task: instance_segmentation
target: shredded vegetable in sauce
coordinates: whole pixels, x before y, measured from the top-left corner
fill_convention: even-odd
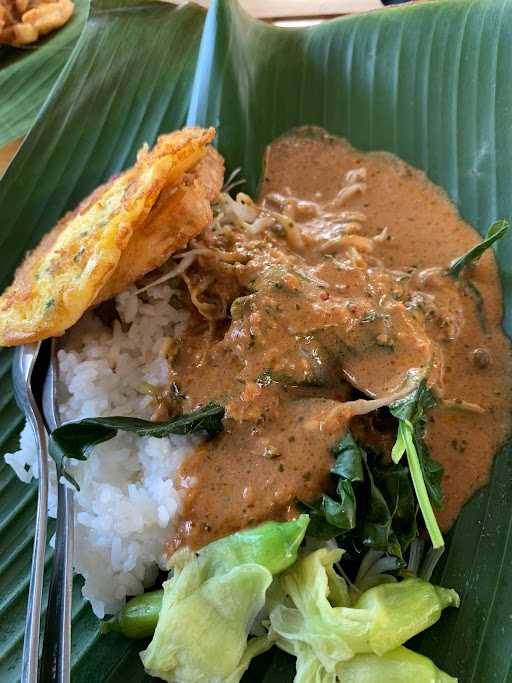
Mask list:
[[[258,204],[240,192],[236,201],[224,192],[217,201],[214,224],[192,242],[172,277],[181,277],[182,301],[194,314],[185,336],[167,345],[171,388],[160,404],[159,420],[186,413],[214,401],[227,409],[223,432],[198,446],[181,467],[178,483],[184,495],[178,534],[168,545],[169,554],[181,545],[197,548],[231,532],[271,519],[296,518],[298,501],[310,502],[332,489],[333,446],[350,429],[367,445],[388,461],[396,435],[396,422],[386,411],[391,402],[408,394],[424,377],[438,402],[427,410],[426,441],[433,457],[444,465],[444,504],[437,517],[443,530],[451,526],[462,504],[486,481],[493,455],[510,428],[511,357],[509,344],[501,330],[502,303],[497,268],[491,252],[454,278],[447,270],[451,262],[477,243],[477,235],[458,215],[450,201],[426,176],[390,154],[361,152],[316,128],[296,130],[269,146]]]

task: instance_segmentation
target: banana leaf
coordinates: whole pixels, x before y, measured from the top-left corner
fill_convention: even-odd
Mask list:
[[[512,217],[512,128],[509,121],[512,108],[511,68],[512,0],[442,0],[334,20],[308,29],[282,29],[251,19],[232,1],[212,2],[206,22],[202,10],[190,5],[178,10],[166,5],[120,0],[93,0],[89,22],[25,143],[0,184],[2,270],[0,286],[7,283],[19,258],[59,217],[109,175],[130,163],[143,140],[151,143],[159,132],[190,123],[217,125],[219,147],[230,169],[241,166],[250,193],[257,189],[264,146],[287,129],[302,124],[321,125],[363,149],[386,149],[422,169],[446,190],[466,220],[482,232],[497,217]],[[433,657],[438,665],[465,683],[511,682],[512,602],[512,507],[512,462],[510,445],[505,445],[496,457],[489,484],[466,505],[448,538],[448,547],[435,579],[460,591],[463,603],[416,643],[420,650]],[[17,681],[29,566],[35,490],[18,482],[4,464],[0,467],[0,681]],[[73,681],[145,681],[136,653],[140,647],[113,635],[98,639],[95,617],[79,597],[80,581],[76,580],[73,626]],[[11,399],[8,374],[9,352],[0,353],[1,384],[0,441],[3,452],[14,446],[20,419]],[[293,672],[285,656],[268,654],[244,680],[287,683]],[[505,330],[512,334],[512,239],[497,248],[504,292]]]
[[[75,0],[75,14],[65,26],[44,38],[35,45],[24,48],[0,47],[0,147],[17,138],[26,134],[36,117],[37,113],[50,91],[57,77],[70,55],[85,23],[89,8],[89,0]]]
[[[134,161],[136,152],[145,141],[152,143],[159,131],[182,127],[185,122],[205,12],[191,5],[178,10],[169,4],[148,2],[100,0],[92,6],[90,18],[69,61],[56,82],[52,95],[43,107],[36,123],[0,183],[0,199],[2,267],[2,288],[7,283],[17,262],[62,213],[109,176]],[[27,595],[35,510],[36,490],[18,482],[2,458],[0,464],[0,682],[18,681]],[[144,680],[144,674],[133,644],[120,638],[104,639],[99,637],[96,619],[81,597],[78,578],[74,588],[73,625],[73,681],[77,683],[108,680]],[[3,349],[0,353],[0,440],[2,453],[16,448],[16,434],[21,418],[13,402],[9,376],[10,352]]]

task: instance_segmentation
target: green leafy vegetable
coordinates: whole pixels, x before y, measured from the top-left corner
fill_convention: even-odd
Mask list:
[[[275,576],[290,567],[296,561],[299,548],[304,538],[310,518],[306,515],[301,516],[288,522],[282,522],[268,521],[256,527],[236,532],[211,543],[199,550],[198,554],[209,561],[212,571],[227,570],[240,565],[250,563],[256,563],[262,565]]]
[[[223,407],[213,402],[193,412],[164,422],[153,422],[137,418],[123,417],[87,418],[79,421],[66,423],[52,432],[49,443],[49,454],[55,462],[59,476],[63,476],[78,489],[78,484],[65,469],[66,458],[84,460],[88,458],[93,447],[114,437],[118,431],[125,431],[134,433],[140,436],[150,436],[158,438],[162,438],[171,434],[182,435],[201,432],[206,432],[209,436],[213,436],[223,430],[222,422],[225,411]]]
[[[431,457],[423,438],[426,425],[425,411],[436,405],[436,399],[426,384],[426,380],[422,380],[415,390],[402,399],[395,402],[390,406],[390,411],[399,421],[399,427],[397,439],[392,452],[392,460],[398,463],[406,450],[405,446],[409,428],[412,426],[414,444],[419,454],[421,467],[430,499],[438,509],[442,507],[443,497],[441,485],[443,470],[442,465]]]
[[[361,448],[349,431],[332,451],[336,459],[331,472],[339,477],[335,499],[325,495],[313,504],[304,505],[311,517],[307,535],[324,540],[337,537],[344,547],[352,546],[361,552],[365,548],[372,548],[388,552],[402,559],[405,551],[416,534],[416,506],[412,487],[408,477],[408,468],[393,464],[379,465]]]
[[[440,548],[444,546],[444,541],[431,505],[431,500],[437,508],[442,505],[442,496],[441,483],[443,469],[441,465],[431,457],[423,439],[426,421],[424,411],[435,405],[436,401],[432,393],[427,387],[426,380],[422,380],[416,389],[407,396],[390,405],[390,412],[399,420],[398,433],[396,441],[392,450],[392,460],[397,464],[406,452],[409,469],[418,503],[434,548]]]
[[[364,467],[363,463],[364,457],[362,450],[357,443],[349,431],[346,436],[333,448],[332,452],[336,459],[336,461],[331,471],[335,474],[352,482],[362,482],[364,479]]]
[[[373,473],[375,484],[382,493],[392,514],[392,528],[398,542],[403,551],[408,548],[417,535],[417,504],[411,482],[408,468],[400,465],[374,466]]]
[[[307,510],[311,518],[308,535],[324,540],[336,537],[355,528],[357,507],[355,492],[351,482],[360,482],[364,480],[363,465],[364,453],[352,436],[349,431],[346,436],[336,445],[332,452],[336,459],[331,471],[339,477],[336,491],[338,499],[334,499],[327,495],[312,504],[302,503],[303,507]]]
[[[460,600],[455,590],[435,586],[418,578],[411,578],[400,582],[380,584],[363,593],[355,603],[353,608],[364,609],[370,616],[367,637],[370,651],[380,656],[395,649],[418,633],[428,628],[439,620],[443,609],[449,606],[459,607]]]
[[[504,218],[493,223],[489,228],[484,240],[470,249],[463,255],[452,262],[449,267],[448,272],[452,277],[458,277],[462,270],[469,265],[477,262],[486,250],[495,242],[503,237],[507,233],[510,228],[510,223]]]
[[[153,639],[141,656],[147,672],[167,681],[222,683],[238,683],[253,657],[272,646],[267,637],[247,639],[249,629],[257,614],[264,607],[267,591],[274,575],[288,568],[294,563],[308,523],[308,517],[304,515],[292,521],[282,523],[272,522],[232,534],[208,545],[195,554],[185,550],[176,553],[172,561],[175,572],[172,578],[164,583],[163,600]],[[124,627],[123,633],[134,632],[136,628],[130,622],[130,603],[127,604],[124,617],[115,621]],[[141,597],[135,619],[139,619]]]
[[[338,482],[336,491],[337,495],[337,501],[326,495],[323,496],[322,505],[323,510],[327,523],[339,529],[348,531],[354,528],[356,523],[356,503],[354,491],[350,481],[340,478]]]
[[[307,535],[323,540],[327,540],[352,530],[356,525],[356,514],[357,510],[356,497],[352,483],[363,481],[363,452],[353,438],[350,432],[333,448],[332,452],[336,459],[331,471],[339,477],[336,491],[337,500],[325,494],[317,501],[313,503],[301,503],[308,512],[311,519]]]
[[[364,478],[363,466],[364,458],[364,453],[349,431],[346,436],[336,445],[332,452],[336,459],[331,471],[339,477],[336,490],[337,500],[324,495],[322,499],[321,508],[327,523],[332,527],[339,529],[337,533],[350,531],[356,527],[356,497],[353,486],[353,482],[362,482]]]
[[[324,541],[336,538],[344,531],[339,527],[329,523],[326,518],[325,507],[324,503],[325,495],[322,498],[312,503],[307,503],[299,500],[299,508],[309,515],[310,521],[307,533],[308,537],[316,539],[320,541]]]
[[[297,553],[308,523],[306,515],[290,522],[263,524],[254,529],[241,531],[214,542],[196,553],[184,549],[173,556],[174,574],[162,589],[131,599],[119,615],[101,625],[101,632],[117,631],[131,638],[147,637],[154,630],[153,640],[141,656],[147,672],[169,682],[192,683],[238,683],[254,657],[275,645],[296,657],[296,682],[307,683],[327,680],[360,681],[388,680],[407,681],[406,674],[418,677],[418,681],[451,681],[431,661],[400,646],[436,622],[445,607],[460,605],[456,591],[434,586],[420,579],[409,579],[399,582],[389,576],[390,583],[374,584],[366,577],[366,589],[352,590],[334,568],[344,551],[322,548],[297,560]],[[252,623],[265,604],[269,614],[269,634],[247,639]],[[377,564],[389,569],[393,559],[372,551]],[[263,679],[274,680],[280,659]],[[272,578],[277,572],[279,577],[270,590]]]
[[[272,575],[276,575],[289,568],[296,561],[299,548],[303,540],[309,521],[308,515],[302,515],[288,522],[266,522],[254,528],[239,531],[204,546],[195,554],[200,558],[205,575],[209,577],[226,573],[237,567],[248,564],[257,564],[269,571]],[[154,634],[162,604],[164,590],[157,590],[132,598],[119,613],[109,620],[101,623],[100,628],[101,633],[118,632],[132,639],[143,638]],[[190,552],[180,551],[174,556],[173,565],[179,570],[190,562]]]
[[[334,564],[340,560],[343,551],[323,548],[305,556],[279,578],[280,595],[273,595],[274,604],[270,603],[270,636],[281,649],[297,657],[296,683],[312,683],[325,680],[382,681],[409,680],[413,679],[387,677],[386,673],[403,670],[423,676],[417,680],[430,681],[437,679],[426,677],[428,672],[438,672],[432,662],[399,647],[405,642],[436,622],[446,606],[459,606],[459,598],[455,591],[434,586],[420,579],[409,579],[401,582],[387,583],[368,589],[353,604],[345,581],[334,571]],[[365,669],[365,662],[374,674],[374,678],[354,678],[355,671],[359,676]],[[439,671],[438,680],[451,680]],[[394,653],[389,660],[380,660],[389,653]],[[370,655],[364,662],[361,655]]]
[[[266,592],[272,581],[272,574],[259,564],[245,564],[218,575],[208,576],[208,562],[194,556],[190,562],[171,579],[164,583],[164,593],[161,612],[153,638],[148,648],[141,653],[141,658],[147,672],[151,675],[170,682],[177,681],[181,683],[214,682],[238,683],[253,656],[272,646],[265,637],[255,639],[247,643],[247,635],[252,622],[265,603]]]
[[[398,683],[456,683],[456,679],[437,668],[431,660],[404,647],[400,647],[382,656],[371,654],[357,655],[352,659],[338,666],[336,672],[339,679],[345,683],[375,683],[376,681]]]
[[[415,422],[423,417],[425,410],[436,405],[436,400],[433,394],[428,387],[425,379],[422,379],[411,393],[391,404],[392,410],[392,414],[397,418],[401,420],[407,420]]]
[[[363,546],[387,551],[391,554],[400,557],[402,556],[401,548],[392,527],[393,521],[393,515],[382,493],[376,484],[370,468],[367,465],[367,476],[369,487],[369,494],[367,500],[366,509],[361,524],[361,538]]]

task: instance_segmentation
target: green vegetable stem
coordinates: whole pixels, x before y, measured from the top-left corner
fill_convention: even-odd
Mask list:
[[[115,632],[120,633],[126,637],[132,639],[139,639],[152,636],[156,627],[162,604],[164,591],[162,589],[142,594],[135,597],[128,601],[122,610],[108,621],[102,621],[100,624],[100,633],[105,634],[111,632]]]
[[[430,456],[428,449],[423,439],[426,420],[424,411],[434,406],[436,402],[432,393],[428,388],[425,380],[422,380],[416,389],[404,398],[397,401],[390,405],[390,413],[399,420],[397,439],[392,450],[392,460],[397,464],[405,453],[419,506],[434,549],[444,548],[444,540],[436,519],[431,502],[438,508],[442,505],[441,481],[443,472],[442,466]]]

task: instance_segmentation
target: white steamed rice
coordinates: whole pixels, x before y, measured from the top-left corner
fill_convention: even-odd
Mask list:
[[[174,486],[176,470],[195,441],[189,437],[155,438],[119,433],[115,438],[95,448],[87,462],[70,462],[68,468],[81,487],[75,496],[75,570],[86,578],[82,593],[90,602],[97,616],[116,612],[124,603],[126,596],[139,594],[154,581],[159,566],[164,569],[163,550],[173,531],[173,521],[179,505],[179,496]],[[169,302],[173,291],[167,283],[148,290],[145,302],[131,289],[117,297],[115,304],[124,326],[116,320],[112,329],[106,327],[90,313],[75,327],[65,350],[59,351],[61,419],[65,421],[91,416],[123,415],[149,418],[151,414],[150,399],[139,391],[143,382],[162,386],[168,382],[167,362],[159,353],[165,338],[180,333],[186,324],[188,314],[172,307]],[[4,457],[20,478],[27,482],[38,476],[34,436],[26,424],[20,439],[20,450]],[[51,517],[56,515],[56,475],[51,464],[49,510]]]

